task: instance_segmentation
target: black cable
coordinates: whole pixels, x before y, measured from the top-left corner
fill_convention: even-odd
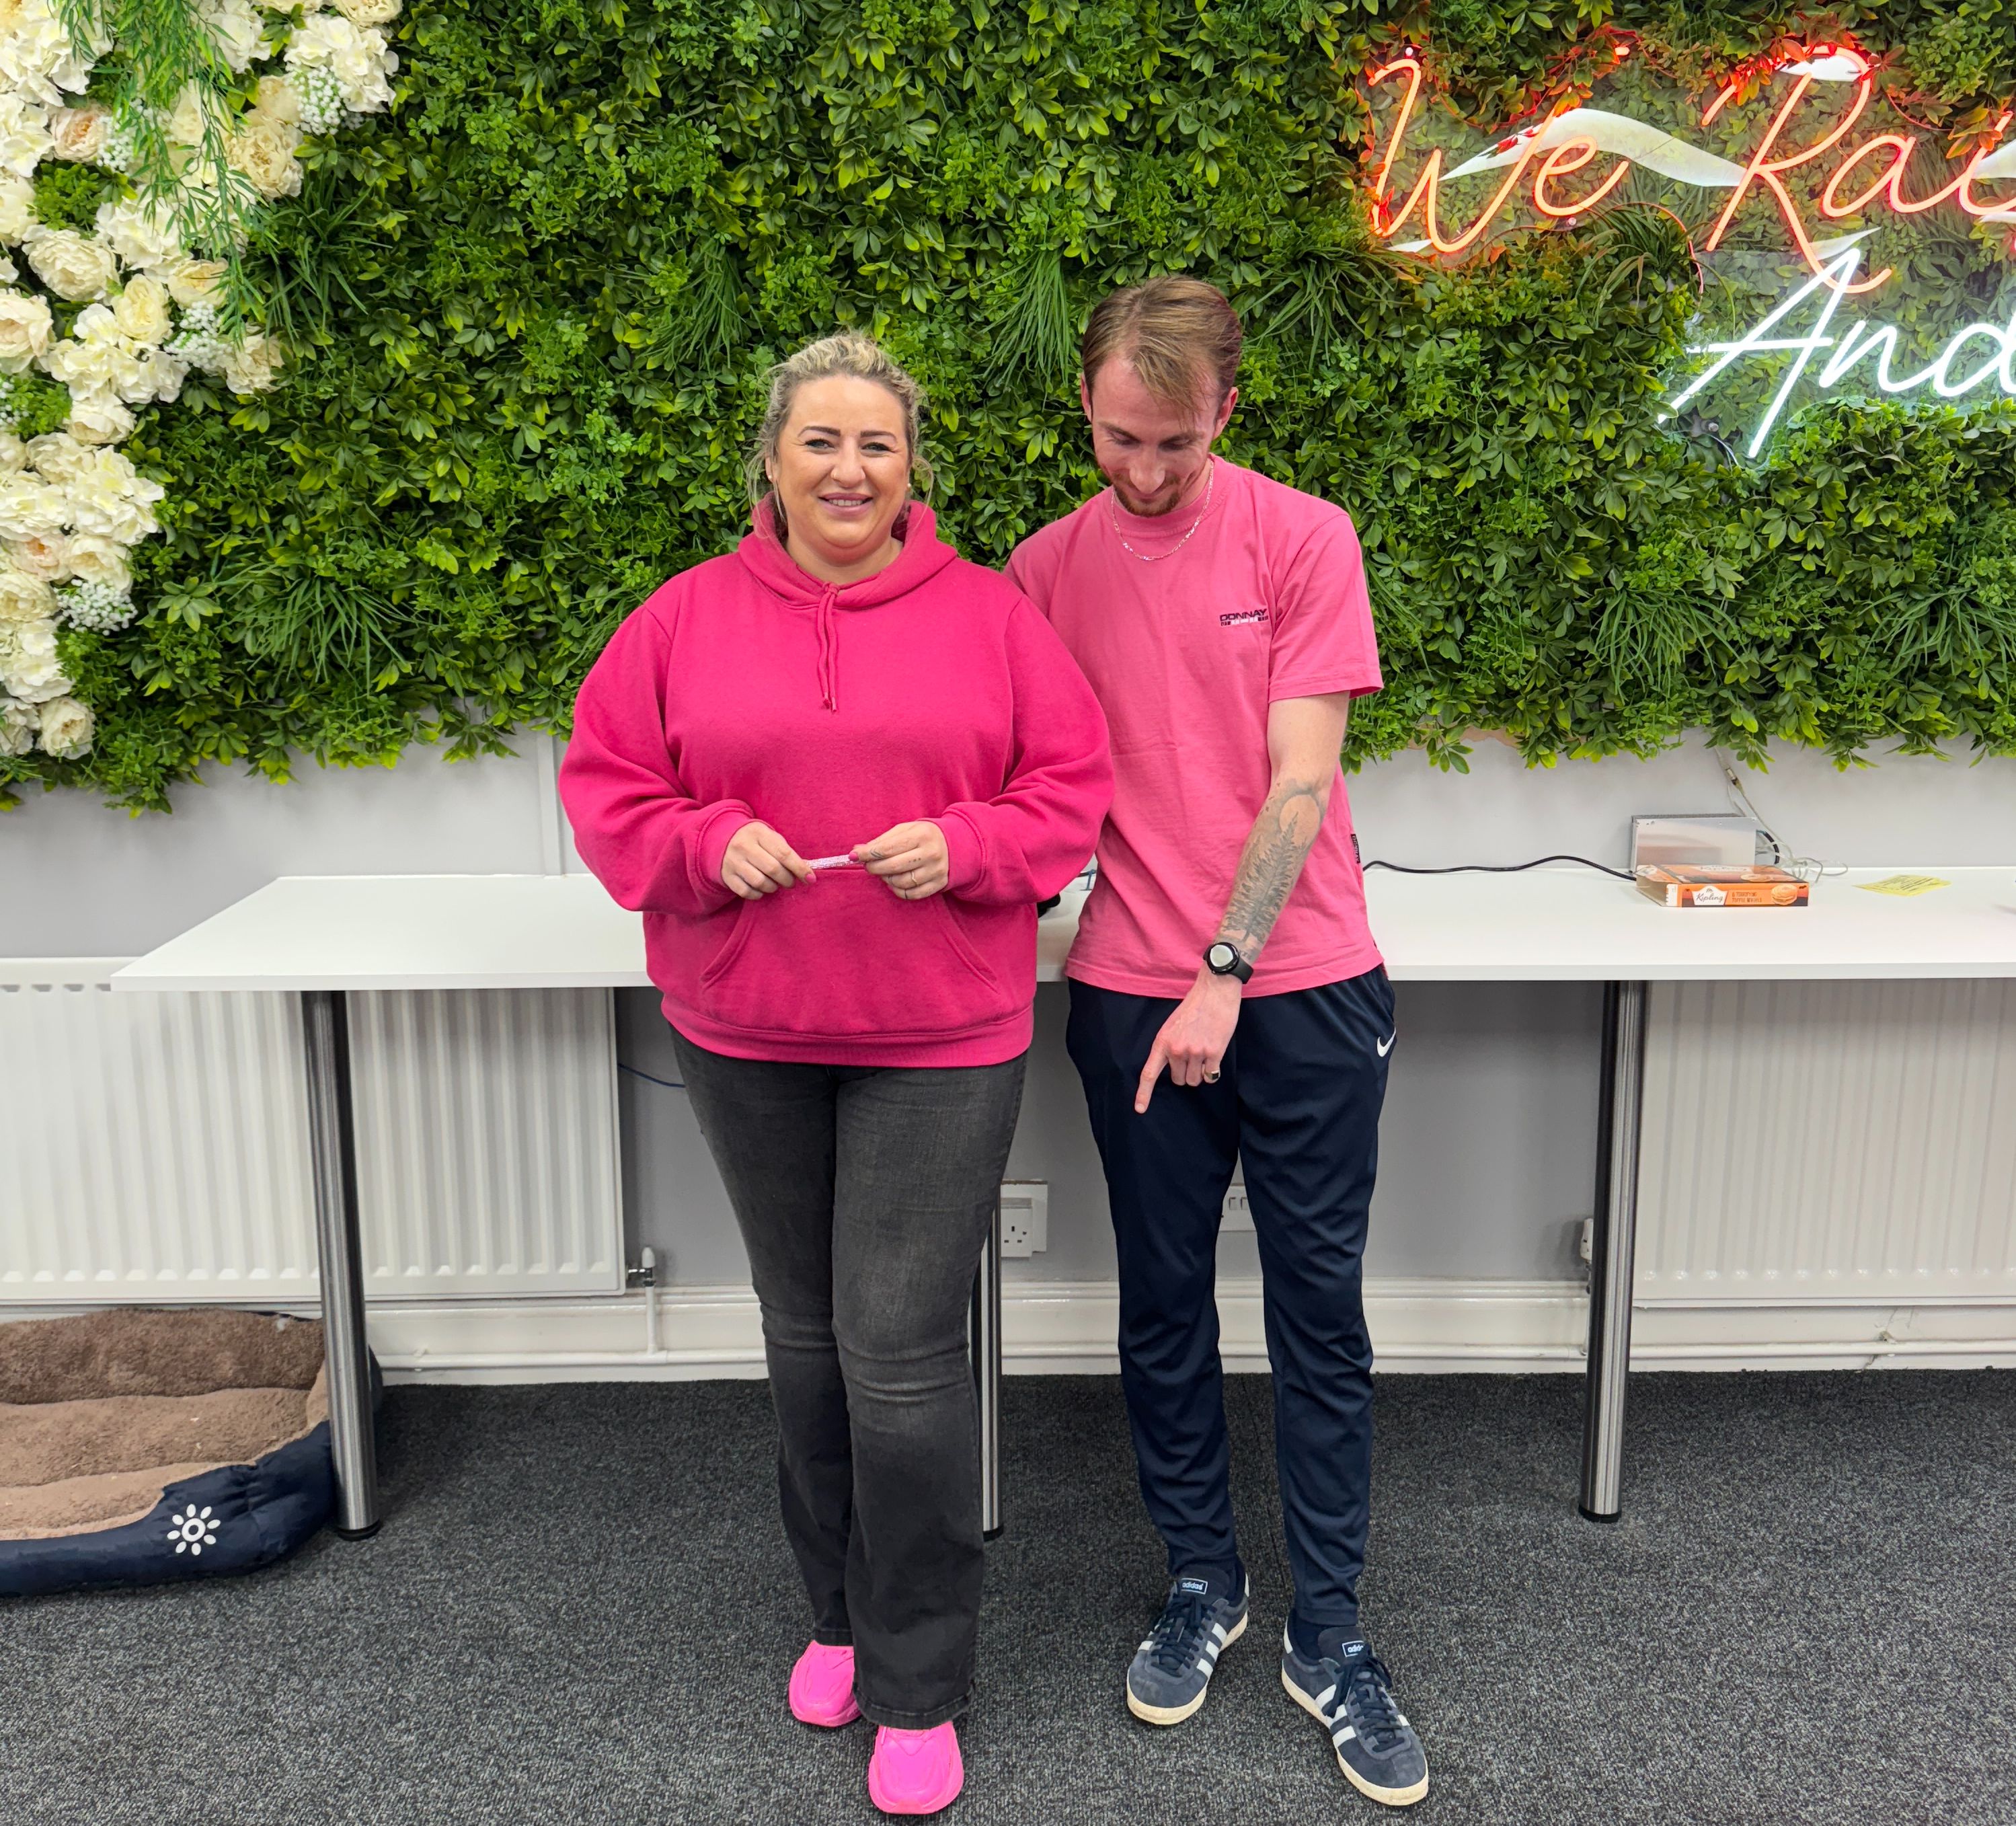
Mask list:
[[[1377,859],[1363,863],[1364,870],[1384,869],[1394,872],[1419,875],[1462,872],[1519,872],[1539,867],[1550,863],[1566,862],[1596,870],[1620,880],[1631,881],[1636,879],[1629,871],[1618,870],[1584,857],[1558,853],[1514,865],[1463,864],[1430,867],[1413,866]]]
[[[683,1082],[660,1079],[627,1064],[618,1062],[618,1070],[662,1087],[683,1090],[688,1088]]]

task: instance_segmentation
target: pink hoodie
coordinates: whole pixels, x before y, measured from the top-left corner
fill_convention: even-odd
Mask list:
[[[850,585],[830,586],[801,570],[774,535],[765,503],[736,551],[671,578],[622,624],[584,682],[560,785],[581,854],[620,904],[644,911],[648,967],[669,1021],[696,1044],[733,1056],[781,1061],[904,1066],[984,1065],[1016,1057],[1031,1041],[1037,901],[1060,890],[1091,854],[1112,790],[1106,726],[1089,686],[1043,617],[1012,585],[938,539],[929,507],[911,505],[901,556],[880,574]],[[808,859],[843,853],[902,821],[935,819],[948,841],[950,887],[928,899],[906,902],[861,869],[837,870],[753,902],[740,900],[719,878],[727,844],[741,825],[760,817]]]

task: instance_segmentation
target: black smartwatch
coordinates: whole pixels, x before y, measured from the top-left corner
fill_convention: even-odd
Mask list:
[[[1215,975],[1235,977],[1242,984],[1251,981],[1255,967],[1242,957],[1235,945],[1221,939],[1209,945],[1204,954],[1204,960],[1208,968]]]

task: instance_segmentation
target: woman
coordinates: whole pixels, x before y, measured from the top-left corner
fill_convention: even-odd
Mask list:
[[[1111,791],[1105,727],[1091,690],[1039,613],[1001,577],[956,556],[909,487],[917,469],[918,388],[872,340],[847,334],[813,343],[776,369],[751,479],[769,484],[738,550],[672,578],[624,623],[583,684],[561,784],[580,851],[618,902],[645,913],[647,953],[698,1121],[725,1180],[751,1261],[778,1421],[783,1519],[814,1610],[812,1640],[790,1677],[790,1707],[805,1723],[836,1727],[864,1714],[880,1727],[867,1780],[885,1813],[935,1813],[959,1792],[963,1771],[952,1723],[969,1696],[982,1563],[975,1432],[963,1318],[1015,1122],[1031,1023],[1036,902],[1068,881],[1091,851]]]

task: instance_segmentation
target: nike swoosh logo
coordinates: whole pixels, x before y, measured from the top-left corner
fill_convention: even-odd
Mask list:
[[[1377,1054],[1383,1058],[1389,1053],[1397,1037],[1397,1029],[1383,1042],[1376,1043]]]

